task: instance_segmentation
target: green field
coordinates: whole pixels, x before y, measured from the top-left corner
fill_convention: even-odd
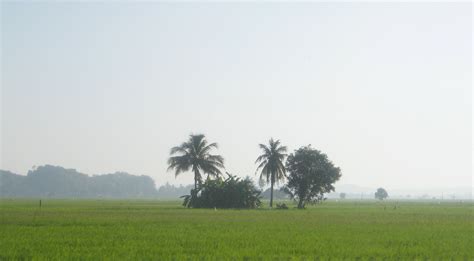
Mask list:
[[[43,200],[43,207],[39,209],[37,200],[14,200],[2,199],[0,203],[1,218],[0,225],[0,259],[110,259],[175,259],[179,260],[266,259],[330,259],[423,260],[427,259],[444,260],[474,260],[474,233],[473,202],[434,203],[356,202],[328,202],[302,210],[293,209],[285,210],[268,209],[250,210],[210,210],[186,209],[180,206],[180,202],[145,201],[79,200]]]

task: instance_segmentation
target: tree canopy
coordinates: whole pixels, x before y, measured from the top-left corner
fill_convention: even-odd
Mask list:
[[[221,173],[221,169],[224,169],[224,160],[223,156],[210,154],[211,150],[219,148],[217,143],[208,143],[208,142],[203,134],[193,135],[191,134],[188,140],[180,145],[172,148],[170,151],[171,156],[168,160],[168,171],[174,169],[176,176],[183,172],[186,172],[190,170],[194,173],[194,187],[197,188],[198,184],[202,184],[202,174],[208,174],[208,176],[218,177]],[[177,156],[172,156],[177,154]]]
[[[334,190],[333,182],[334,184],[341,176],[340,168],[334,166],[334,164],[328,159],[327,155],[322,153],[318,150],[314,149],[309,145],[300,148],[293,153],[289,155],[286,164],[286,168],[288,175],[288,182],[286,188],[287,191],[294,199],[298,201],[298,208],[304,208],[306,203],[311,202],[320,202],[323,198],[323,194]]]

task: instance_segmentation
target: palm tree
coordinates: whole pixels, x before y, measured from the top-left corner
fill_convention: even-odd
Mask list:
[[[258,157],[255,163],[259,164],[257,168],[256,173],[261,169],[260,176],[261,181],[271,182],[271,192],[270,207],[272,207],[273,201],[273,189],[275,181],[281,180],[285,178],[286,174],[285,168],[283,162],[284,158],[288,155],[284,153],[287,151],[287,147],[281,145],[279,140],[274,141],[272,137],[269,141],[268,146],[259,143],[259,147],[263,150],[263,154]]]
[[[222,156],[218,155],[211,155],[210,152],[213,148],[218,148],[218,143],[210,143],[209,145],[203,134],[193,135],[191,134],[188,140],[179,146],[173,147],[170,151],[170,157],[168,160],[168,171],[174,169],[175,171],[175,176],[179,175],[180,173],[189,171],[191,169],[194,173],[194,181],[195,189],[197,189],[198,182],[200,185],[202,181],[202,174],[207,174],[209,179],[209,175],[216,177],[221,174],[220,168],[224,168],[224,160]],[[172,155],[179,154],[176,156]]]

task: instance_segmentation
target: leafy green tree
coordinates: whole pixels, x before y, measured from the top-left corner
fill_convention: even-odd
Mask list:
[[[210,154],[210,150],[219,148],[217,143],[212,143],[208,144],[207,140],[205,139],[205,135],[200,134],[198,135],[190,135],[188,140],[179,146],[173,147],[170,151],[170,157],[168,160],[168,171],[174,169],[176,176],[183,172],[186,172],[192,170],[194,174],[194,187],[197,192],[198,184],[202,184],[202,178],[201,174],[207,174],[209,180],[209,175],[217,177],[221,174],[221,171],[224,167],[224,160],[222,156]],[[177,154],[177,156],[172,156]]]
[[[341,176],[340,168],[334,166],[334,164],[330,161],[326,155],[315,149],[312,149],[311,146],[305,146],[297,150],[293,153],[289,155],[286,164],[286,168],[288,175],[288,182],[286,186],[286,191],[296,200],[298,200],[298,208],[305,208],[305,204],[308,202],[318,202],[324,199],[322,194],[334,191],[333,183],[335,183]]]
[[[383,188],[378,188],[374,195],[375,195],[375,198],[381,200],[385,199],[389,196],[388,195],[387,191]]]
[[[279,139],[275,141],[271,138],[268,145],[260,144],[259,145],[263,152],[256,160],[255,164],[259,164],[257,168],[256,173],[261,169],[260,176],[260,180],[266,182],[266,183],[270,182],[271,186],[270,191],[271,191],[270,200],[270,207],[274,206],[273,205],[273,191],[274,183],[284,179],[286,175],[286,171],[283,162],[286,156],[287,146],[281,146]]]

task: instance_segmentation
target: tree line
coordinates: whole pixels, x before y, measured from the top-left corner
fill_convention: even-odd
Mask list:
[[[154,181],[148,176],[136,176],[123,172],[119,172],[108,174],[89,176],[79,172],[74,169],[68,169],[58,166],[46,165],[31,169],[26,176],[15,174],[11,172],[0,170],[0,196],[5,197],[31,197],[54,198],[154,198],[158,196]]]
[[[221,155],[212,154],[212,150],[219,148],[217,142],[209,143],[204,134],[191,134],[186,141],[179,145],[171,148],[168,163],[168,171],[174,170],[175,177],[185,172],[191,172],[194,176],[194,187],[185,198],[184,205],[190,207],[210,207],[219,203],[221,207],[232,207],[236,205],[247,207],[258,207],[260,203],[259,198],[259,191],[250,179],[240,180],[226,172],[228,178],[224,179],[223,174],[225,170],[224,159]],[[322,201],[324,194],[335,190],[333,185],[341,176],[341,170],[332,163],[324,153],[311,147],[311,145],[302,147],[287,155],[287,147],[282,145],[280,141],[271,138],[267,144],[258,144],[262,152],[256,159],[256,173],[259,177],[260,182],[264,184],[270,184],[270,207],[273,207],[273,190],[276,183],[286,180],[284,191],[290,195],[298,204],[298,208],[305,208],[306,203],[313,203]],[[231,201],[225,197],[231,193],[237,202]],[[226,198],[227,205],[218,200]],[[202,177],[206,176],[205,182]]]

